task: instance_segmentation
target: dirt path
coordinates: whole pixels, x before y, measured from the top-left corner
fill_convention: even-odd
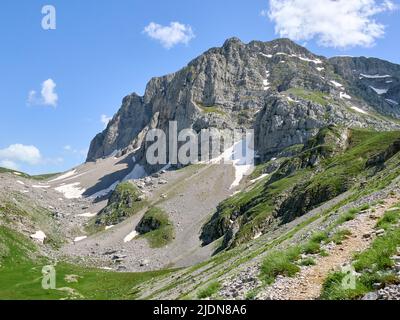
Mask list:
[[[329,252],[329,256],[315,259],[316,265],[308,267],[303,267],[301,271],[293,278],[283,277],[278,277],[275,283],[259,294],[258,299],[264,299],[287,300],[311,300],[319,298],[322,288],[323,282],[331,271],[337,270],[342,266],[350,262],[355,252],[367,249],[370,245],[374,238],[373,234],[377,219],[383,215],[385,211],[400,200],[393,197],[386,200],[384,204],[378,205],[375,212],[368,211],[360,214],[353,220],[345,223],[341,226],[341,229],[347,229],[353,234],[340,245],[334,246]]]

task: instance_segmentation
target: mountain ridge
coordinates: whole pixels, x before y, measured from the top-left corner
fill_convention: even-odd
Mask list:
[[[140,96],[134,93],[123,98],[122,106],[110,122],[105,130],[93,139],[86,160],[91,161],[114,154],[126,154],[145,148],[143,141],[147,131],[155,128],[166,130],[169,121],[178,121],[178,129],[192,128],[197,132],[205,128],[243,128],[253,128],[262,135],[263,129],[267,132],[273,130],[273,124],[266,124],[263,118],[258,119],[253,116],[256,112],[271,113],[271,106],[284,96],[294,96],[289,90],[301,89],[332,97],[336,101],[328,101],[329,105],[341,105],[340,111],[332,111],[332,116],[346,122],[350,118],[349,125],[364,127],[369,126],[375,127],[379,130],[397,126],[389,119],[378,119],[368,114],[369,110],[378,116],[400,118],[400,112],[395,104],[400,98],[396,93],[400,77],[400,67],[385,61],[371,58],[325,57],[316,55],[288,39],[279,39],[267,42],[252,41],[247,44],[234,37],[225,41],[222,47],[213,47],[189,62],[187,66],[173,73],[160,77],[153,78],[148,82],[144,95]],[[264,156],[278,152],[284,148],[306,140],[315,134],[320,127],[329,123],[323,119],[325,112],[319,107],[320,114],[315,119],[320,122],[310,135],[303,128],[298,128],[296,123],[289,125],[289,129],[294,131],[292,138],[286,138],[279,135],[272,140],[289,140],[282,146],[273,147],[265,146],[264,139],[259,139],[261,152]],[[381,82],[379,78],[363,78],[364,83],[353,74],[342,71],[350,64],[358,67],[358,74],[383,70],[385,74],[392,70],[392,84],[387,83],[387,93],[374,92],[373,85]],[[207,112],[207,107],[216,107],[221,110],[220,114]],[[291,113],[290,107],[282,105],[284,112]],[[363,112],[370,117],[367,121],[359,114]],[[310,108],[303,104],[302,113]],[[296,135],[298,129],[302,132]]]

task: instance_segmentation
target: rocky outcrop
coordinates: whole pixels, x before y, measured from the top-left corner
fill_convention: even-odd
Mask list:
[[[139,211],[145,204],[145,200],[142,194],[134,184],[128,181],[122,183],[118,185],[109,198],[107,206],[98,213],[95,223],[97,227],[102,226],[109,226],[118,224],[122,222],[126,219]]]
[[[310,139],[304,146],[301,152],[296,156],[291,157],[283,162],[277,170],[273,174],[269,180],[269,184],[289,176],[295,172],[302,169],[315,167],[319,165],[322,160],[329,158],[344,151],[347,147],[350,133],[348,129],[342,127],[332,126],[334,125],[321,129],[316,136]]]
[[[366,166],[367,168],[372,167],[379,167],[381,168],[387,160],[388,160],[400,151],[400,140],[398,140],[391,144],[390,144],[388,148],[382,152],[378,154],[373,156],[367,161]]]
[[[110,155],[115,151],[124,149],[131,145],[133,148],[140,146],[141,141],[137,141],[135,146],[135,138],[137,138],[139,134],[148,124],[152,117],[152,110],[143,103],[143,98],[132,93],[132,95],[125,97],[122,103],[122,107],[109,123],[105,131],[99,134],[92,140],[87,158],[87,161],[92,161]]]

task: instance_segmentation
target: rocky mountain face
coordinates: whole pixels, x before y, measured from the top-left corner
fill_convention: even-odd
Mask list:
[[[306,49],[287,39],[280,39],[269,42],[253,41],[246,45],[238,39],[233,38],[226,41],[221,48],[212,48],[191,62],[183,69],[173,74],[153,79],[149,82],[143,97],[133,94],[124,98],[122,106],[104,131],[93,138],[87,158],[87,162],[111,155],[122,155],[141,149],[142,153],[145,148],[144,137],[149,129],[156,128],[166,130],[170,121],[178,121],[178,129],[191,128],[198,132],[202,129],[212,128],[221,129],[238,129],[251,128],[255,130],[256,149],[261,160],[268,160],[275,154],[291,146],[304,143],[316,134],[322,128],[331,124],[340,124],[348,127],[371,128],[382,130],[397,128],[397,124],[389,117],[400,118],[399,100],[400,66],[376,59],[339,57],[330,59],[314,55]]]
[[[349,85],[348,89],[350,93],[363,98],[368,103],[381,113],[390,115],[399,119],[400,83],[400,66],[389,62],[374,58],[368,58],[362,57],[358,58],[348,57],[337,57],[329,60],[334,67],[335,72],[345,79]]]

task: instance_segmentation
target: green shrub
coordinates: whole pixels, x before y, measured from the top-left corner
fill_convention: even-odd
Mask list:
[[[395,210],[387,211],[382,218],[378,221],[377,226],[378,229],[383,229],[387,230],[391,225],[397,223],[398,220],[399,222],[400,214],[400,208],[397,210]]]
[[[343,240],[345,240],[349,235],[350,237],[351,233],[349,230],[345,229],[346,230],[340,230],[333,235],[330,239],[330,241],[331,241],[338,245],[342,244]]]
[[[300,265],[305,266],[311,266],[316,264],[315,260],[314,259],[309,257],[309,258],[302,259],[300,263]]]
[[[221,286],[219,282],[214,282],[210,284],[205,288],[199,291],[198,296],[199,299],[204,299],[212,296],[218,292],[220,290]]]
[[[358,214],[360,210],[355,208],[353,208],[348,211],[340,216],[336,222],[336,225],[340,225],[344,223],[355,219],[356,215]]]
[[[341,272],[334,272],[329,275],[325,281],[323,285],[322,292],[320,298],[324,300],[347,300],[356,299],[362,297],[369,290],[363,284],[356,280],[356,285],[354,289],[346,289],[342,283],[346,274]]]
[[[299,247],[295,247],[284,251],[276,251],[269,254],[264,260],[261,267],[261,279],[267,284],[271,284],[275,280],[276,276],[281,275],[292,277],[301,269],[293,263],[299,258],[301,251]]]

